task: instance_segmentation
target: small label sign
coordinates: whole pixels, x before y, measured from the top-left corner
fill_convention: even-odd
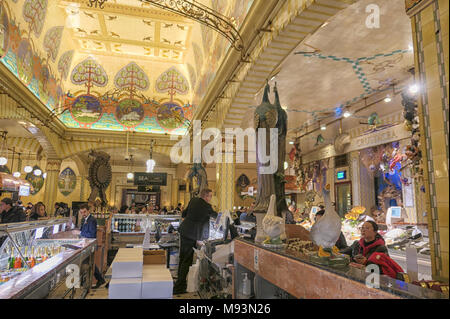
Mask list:
[[[254,249],[254,268],[257,273],[259,270],[259,251],[256,249]]]

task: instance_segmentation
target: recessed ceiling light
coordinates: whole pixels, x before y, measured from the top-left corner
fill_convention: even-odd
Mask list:
[[[327,126],[324,124],[321,125],[321,130],[324,131],[327,129]]]
[[[350,112],[346,111],[343,115],[346,119],[347,118],[351,116],[352,114]]]
[[[384,100],[385,103],[388,103],[392,101],[391,97],[387,96]]]
[[[290,145],[294,145],[294,142],[292,141],[289,142]]]

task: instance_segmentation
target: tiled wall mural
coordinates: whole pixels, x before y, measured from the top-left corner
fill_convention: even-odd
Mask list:
[[[45,58],[42,58],[36,49],[33,40],[30,35],[31,33],[37,37],[41,34],[47,7],[47,1],[27,0],[24,4],[22,13],[27,25],[20,25],[16,22],[16,18],[9,12],[9,9],[5,3],[0,4],[1,11],[0,26],[4,31],[0,37],[0,41],[3,45],[0,49],[0,61],[17,77],[50,109],[54,109],[63,94],[59,79],[52,71]],[[52,45],[47,45],[51,56],[57,51],[57,42]]]

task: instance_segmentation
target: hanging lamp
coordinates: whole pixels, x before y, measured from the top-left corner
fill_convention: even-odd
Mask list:
[[[6,139],[7,131],[3,131],[2,134],[2,142],[0,150],[0,166],[6,165],[8,161],[7,158],[7,153],[8,151]]]
[[[147,161],[146,163],[147,169],[147,173],[153,173],[156,163],[153,159],[152,157],[153,155],[153,147],[156,141],[152,140],[150,146],[150,157]]]
[[[32,172],[33,171],[33,167],[29,165],[26,165],[24,168],[24,172],[27,173],[27,174]],[[28,157],[30,160],[31,156],[31,151],[29,153],[29,157]]]
[[[133,155],[129,155],[130,159],[130,165],[131,167],[129,169],[129,173],[127,175],[127,179],[129,180],[133,180],[134,178],[134,173],[132,172],[133,168],[133,164],[132,161]]]

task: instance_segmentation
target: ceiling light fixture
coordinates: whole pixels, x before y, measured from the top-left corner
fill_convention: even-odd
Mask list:
[[[20,178],[21,174],[20,172],[14,172],[13,175],[15,178]]]
[[[384,100],[385,103],[388,103],[392,101],[391,97],[389,95],[387,96],[386,97]]]
[[[409,88],[409,92],[413,94],[417,93],[419,90],[419,86],[416,84],[412,84]]]
[[[156,163],[153,159],[152,157],[153,155],[153,147],[156,141],[152,140],[150,146],[150,156],[146,163],[147,169],[147,173],[153,173]]]
[[[320,128],[322,131],[325,131],[327,128],[326,124],[322,124]]]
[[[344,118],[347,118],[351,116],[352,114],[349,112],[347,111],[343,114]]]
[[[34,175],[39,177],[40,176],[42,175],[42,171],[39,169],[35,169],[33,173],[34,173]]]
[[[24,167],[24,172],[27,173],[31,173],[33,170],[34,169],[30,166],[28,165]]]
[[[41,176],[45,179],[46,179],[47,175],[47,173],[45,173]]]
[[[412,44],[409,44],[408,46],[408,50],[412,52],[413,50],[414,49]]]
[[[7,138],[6,140],[7,133],[8,132],[4,131],[2,133],[2,139],[0,151],[0,166],[6,165],[8,161],[7,158],[7,154],[8,150],[7,145]]]
[[[289,142],[290,145],[294,145],[294,142],[292,141]]]

